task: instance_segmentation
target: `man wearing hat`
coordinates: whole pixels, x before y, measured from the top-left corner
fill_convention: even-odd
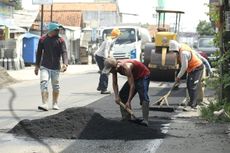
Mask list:
[[[143,120],[142,123],[143,125],[148,126],[149,106],[149,99],[148,92],[150,80],[150,72],[146,66],[142,63],[138,61],[130,59],[122,60],[117,60],[110,58],[109,58],[105,60],[105,66],[102,72],[103,73],[105,74],[112,73],[113,83],[113,88],[115,96],[115,101],[118,105],[120,101],[126,105],[126,107],[130,108],[131,110],[131,101],[137,92],[139,94],[140,104],[142,107]],[[127,76],[127,80],[121,89],[118,94],[118,92],[117,73],[121,74],[122,75]],[[120,107],[121,114],[123,120],[130,120],[132,116],[128,113],[126,111],[123,107]]]
[[[103,70],[104,66],[104,60],[109,57],[110,53],[110,51],[113,45],[116,40],[120,35],[121,33],[119,29],[118,28],[114,28],[111,32],[111,37],[107,37],[102,43],[98,50],[94,53],[95,57],[95,59],[99,68],[100,72],[99,83],[97,89],[99,91],[101,91],[101,94],[110,94],[110,91],[107,91],[108,83],[108,76],[106,74],[102,74],[101,71]]]
[[[187,87],[189,98],[188,106],[192,109],[196,108],[197,104],[198,91],[198,87],[201,81],[204,66],[202,61],[195,52],[195,51],[190,48],[189,46],[181,44],[174,40],[170,40],[169,43],[169,51],[172,51],[177,53],[179,62],[181,63],[181,67],[179,72],[176,78],[176,81],[179,82],[181,78],[187,70]]]
[[[53,100],[53,104],[52,108],[55,110],[59,109],[58,105],[59,89],[59,75],[60,71],[64,71],[63,72],[67,70],[68,62],[66,46],[64,39],[59,36],[59,31],[62,27],[61,25],[57,23],[51,22],[48,26],[48,33],[40,38],[38,45],[36,56],[35,73],[37,76],[40,69],[40,85],[42,100],[42,105],[38,106],[38,110],[48,111],[48,96],[49,98],[48,85],[50,78],[51,80],[52,85],[53,93],[52,91]],[[61,66],[60,60],[62,56],[62,58],[63,64],[61,68],[60,64]]]

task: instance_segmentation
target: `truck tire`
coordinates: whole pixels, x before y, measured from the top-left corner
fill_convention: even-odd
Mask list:
[[[145,45],[144,52],[144,63],[148,68],[148,65],[151,59],[151,54],[154,49],[155,51],[155,44],[153,43],[148,43]]]

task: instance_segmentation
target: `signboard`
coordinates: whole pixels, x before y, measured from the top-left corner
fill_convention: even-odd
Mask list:
[[[32,4],[36,5],[37,3],[37,5],[48,4],[52,4],[53,2],[53,0],[32,0]]]

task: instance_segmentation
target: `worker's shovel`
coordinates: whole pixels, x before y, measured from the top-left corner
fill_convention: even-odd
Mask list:
[[[165,95],[160,98],[155,102],[154,102],[152,106],[149,107],[150,110],[163,111],[170,112],[172,112],[176,109],[172,106],[169,106],[168,99],[167,99],[171,93],[172,91],[173,90],[178,87],[178,82],[175,82],[172,87]],[[164,102],[166,105],[167,106],[163,106]]]
[[[147,126],[141,122],[144,120],[136,117],[131,109],[127,107],[124,103],[120,102],[119,101],[119,105],[125,109],[133,118],[133,120],[128,120],[137,124]]]

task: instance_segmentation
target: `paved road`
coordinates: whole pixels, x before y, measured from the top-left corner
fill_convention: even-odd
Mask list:
[[[228,127],[228,125],[222,124],[209,124],[196,118],[191,118],[191,116],[197,116],[196,112],[187,113],[179,111],[173,113],[152,111],[150,113],[150,128],[158,132],[150,139],[146,139],[142,137],[136,140],[119,139],[107,140],[106,137],[95,140],[94,138],[73,140],[53,139],[44,139],[39,142],[31,138],[19,137],[15,137],[5,132],[11,128],[17,123],[19,119],[34,119],[57,113],[63,110],[67,108],[84,106],[93,108],[96,112],[100,113],[103,117],[113,120],[119,120],[120,118],[119,109],[113,100],[114,95],[101,95],[96,90],[98,77],[97,70],[94,66],[90,71],[76,74],[74,73],[70,73],[62,75],[60,105],[62,110],[56,111],[41,112],[37,111],[37,105],[40,104],[41,99],[39,93],[39,82],[37,78],[1,89],[0,94],[1,99],[0,118],[0,152],[11,153],[51,153],[55,152],[68,153],[115,153],[119,152],[126,153],[140,153],[144,152],[155,153],[160,153],[193,152],[212,153],[221,152],[226,153],[230,152],[229,143],[229,136],[223,133]],[[169,90],[173,83],[167,83],[151,82],[149,94],[152,102],[153,102]],[[173,92],[172,96],[168,99],[171,104],[175,105],[183,99],[185,92],[184,94],[183,84],[180,89]],[[140,117],[142,115],[137,96],[135,96],[133,102],[133,109],[136,116]],[[124,83],[125,79],[126,78],[120,77],[120,84]],[[163,134],[165,137],[159,137],[159,133]],[[110,83],[109,89],[111,89],[111,81]]]

